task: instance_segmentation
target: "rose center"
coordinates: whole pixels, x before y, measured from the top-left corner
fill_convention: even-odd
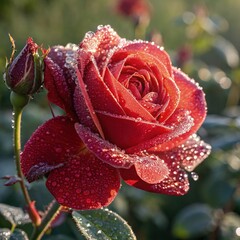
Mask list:
[[[142,106],[146,109],[157,119],[160,115],[160,114],[165,107],[166,99],[166,93],[163,87],[164,86],[160,86],[159,82],[156,78],[151,71],[147,71],[146,69],[137,69],[132,66],[125,66],[120,76],[119,80],[132,94],[139,102]]]

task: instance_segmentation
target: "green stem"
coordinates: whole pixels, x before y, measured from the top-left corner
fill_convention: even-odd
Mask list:
[[[54,220],[61,210],[63,206],[59,205],[56,201],[54,201],[51,206],[47,213],[43,219],[41,223],[38,227],[35,228],[35,230],[32,235],[31,240],[40,240],[45,233],[47,231],[51,224],[53,220]]]
[[[20,182],[21,189],[24,196],[26,202],[29,215],[32,220],[33,225],[36,226],[40,224],[41,219],[36,209],[35,208],[35,202],[32,202],[24,181],[25,180],[21,167],[20,159],[21,149],[21,122],[23,109],[28,103],[30,98],[28,95],[24,95],[18,94],[14,92],[11,92],[10,98],[13,108],[13,140],[15,159],[16,169],[18,177],[21,179]]]
[[[20,162],[21,144],[21,122],[22,112],[22,108],[20,108],[13,106],[13,114],[14,120],[13,118],[14,124],[14,132],[13,137],[14,145],[15,161],[17,173],[18,177],[21,179],[20,184],[25,200],[28,206],[29,204],[30,206],[31,200],[28,191],[24,183],[24,176],[22,172]]]

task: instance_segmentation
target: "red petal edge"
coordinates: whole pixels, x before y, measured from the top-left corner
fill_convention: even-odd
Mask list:
[[[75,209],[94,209],[109,205],[115,197],[120,187],[120,181],[119,172],[114,168],[109,165],[104,163],[92,155],[85,147],[75,130],[73,121],[66,117],[58,117],[50,120],[38,128],[27,143],[21,156],[21,166],[24,173],[28,180],[32,181],[48,173],[46,186],[60,204]]]
[[[25,145],[24,149],[21,156],[21,164],[22,170],[27,179],[30,181],[36,180],[38,178],[57,167],[62,167],[66,163],[69,154],[75,154],[79,152],[84,146],[81,140],[76,133],[73,123],[68,117],[57,117],[47,121],[35,131],[31,137]]]
[[[143,152],[138,155],[136,154],[130,154],[132,155],[125,154],[125,152],[114,145],[103,139],[98,136],[79,124],[75,124],[76,130],[80,137],[92,153],[104,162],[118,168],[130,168],[130,166],[134,164],[136,168],[139,177],[146,182],[151,183],[157,183],[163,180],[168,174],[168,169],[164,161],[155,155],[151,155],[143,153]]]
[[[191,171],[207,157],[210,153],[211,147],[207,144],[200,140],[198,136],[194,134],[183,144],[169,151],[161,152],[150,152],[150,154],[155,154],[166,163],[169,169],[169,175],[158,184],[150,184],[141,180],[137,174],[137,170],[133,167],[129,169],[121,169],[121,176],[127,184],[143,190],[158,193],[173,195],[183,195],[188,191],[189,187],[188,176],[184,170]]]

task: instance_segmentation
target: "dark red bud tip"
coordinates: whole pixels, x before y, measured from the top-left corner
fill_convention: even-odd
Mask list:
[[[33,42],[33,40],[30,36],[27,40],[26,44],[29,48],[33,55],[34,54],[37,52],[38,48],[39,48],[37,44]]]
[[[7,85],[11,90],[19,94],[26,95],[31,95],[37,92],[40,88],[43,82],[43,57],[38,55],[38,51],[39,47],[36,43],[33,42],[32,38],[28,38],[26,44],[19,54],[15,58],[11,57],[10,62],[7,64],[4,77]]]
[[[42,220],[35,206],[35,201],[33,201],[26,207],[28,208],[26,208],[29,215],[33,223],[37,226],[39,226],[40,225]]]

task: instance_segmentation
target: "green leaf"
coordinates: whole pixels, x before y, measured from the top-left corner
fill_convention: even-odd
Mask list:
[[[1,229],[0,230],[0,239],[3,240],[28,240],[27,234],[23,231],[19,229],[15,229],[14,232],[12,232],[8,229],[5,228]]]
[[[10,223],[12,225],[20,225],[25,224],[31,222],[31,221],[28,214],[26,213],[20,208],[15,207],[0,203],[0,219],[3,219]]]
[[[113,212],[108,209],[98,209],[100,210],[78,211],[79,212],[73,211],[72,215],[79,229],[84,236],[89,240],[126,240],[137,240],[132,230],[125,220],[120,217],[120,216]]]
[[[222,174],[221,178],[220,176],[211,176],[206,179],[202,192],[203,194],[204,200],[213,207],[218,208],[223,207],[229,202],[233,195],[236,189],[236,186],[229,181],[229,179]]]
[[[178,238],[181,239],[192,238],[196,238],[205,235],[210,232],[213,228],[215,224],[212,215],[211,210],[207,205],[203,204],[193,204],[183,209],[176,217],[175,221],[173,225],[173,235]]]

